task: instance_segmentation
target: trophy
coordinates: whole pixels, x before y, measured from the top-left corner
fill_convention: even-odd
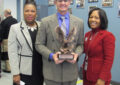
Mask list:
[[[68,36],[66,37],[64,33],[60,27],[58,26],[57,26],[56,30],[57,36],[58,41],[59,40],[62,45],[60,49],[60,54],[58,56],[59,59],[66,60],[72,60],[74,58],[72,53],[73,51],[74,46],[75,48],[75,41],[76,29],[74,28],[70,30],[72,31],[70,31]]]

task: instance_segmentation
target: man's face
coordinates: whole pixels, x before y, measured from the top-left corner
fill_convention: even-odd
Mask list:
[[[71,2],[71,0],[55,0],[55,4],[57,8],[57,11],[61,14],[66,14],[68,10],[69,6]]]

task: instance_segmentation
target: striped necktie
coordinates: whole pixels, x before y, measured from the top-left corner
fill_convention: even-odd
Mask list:
[[[63,16],[61,16],[62,21],[61,28],[64,33],[65,37],[66,35],[66,28],[65,17]]]

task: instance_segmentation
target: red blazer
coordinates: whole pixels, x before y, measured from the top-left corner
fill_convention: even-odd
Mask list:
[[[87,53],[88,57],[88,65],[86,73],[86,77],[88,80],[93,81],[97,81],[98,78],[99,80],[99,78],[104,80],[106,81],[110,81],[111,79],[111,70],[113,62],[115,49],[115,38],[113,34],[105,30],[98,30],[91,42],[89,43],[89,41],[92,31],[88,32],[85,34],[84,43],[84,51],[86,55]],[[83,74],[86,72],[83,70]],[[84,65],[83,63],[83,68],[84,69]],[[83,77],[85,76],[85,75],[83,75]],[[89,46],[87,45],[89,44]],[[85,64],[85,61],[84,62]]]

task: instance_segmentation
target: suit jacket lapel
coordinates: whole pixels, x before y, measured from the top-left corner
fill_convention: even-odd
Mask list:
[[[70,14],[70,21],[69,32],[73,29],[74,25],[74,21],[71,16]]]
[[[76,28],[77,25],[75,20],[74,19],[70,13],[70,21],[69,32],[70,34],[70,32],[74,27],[76,30],[76,32],[78,28]],[[77,31],[77,33],[78,33],[78,32]]]
[[[22,27],[21,31],[25,39],[27,44],[31,50],[32,51],[33,51],[32,42],[29,32],[26,25],[24,21],[23,21],[21,25]]]
[[[50,26],[52,34],[53,34],[53,37],[55,41],[58,48],[60,48],[60,47],[62,43],[59,43],[61,42],[57,39],[56,28],[58,25],[59,27],[57,16],[55,13],[51,18]],[[76,24],[73,18],[72,19],[72,15],[70,15],[70,23],[69,30],[70,28],[69,33],[73,28],[74,26],[76,29],[75,24]]]
[[[50,24],[51,31],[53,35],[54,41],[55,41],[58,48],[60,48],[61,43],[59,41],[57,38],[56,29],[58,25],[59,27],[57,16],[55,13],[52,17]]]
[[[96,48],[99,43],[102,39],[104,35],[104,31],[100,30],[96,35],[94,38],[94,40],[90,43],[89,47],[91,51],[92,48],[92,50]]]

